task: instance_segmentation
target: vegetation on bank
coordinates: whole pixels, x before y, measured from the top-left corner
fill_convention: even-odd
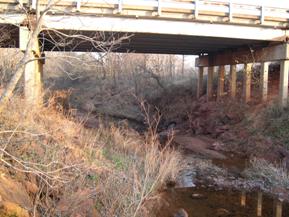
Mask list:
[[[112,125],[105,126],[101,124],[96,129],[87,129],[83,127],[85,120],[80,122],[75,120],[70,116],[61,114],[49,105],[38,109],[24,107],[20,98],[12,100],[4,112],[0,114],[1,152],[0,158],[2,162],[0,168],[2,177],[6,177],[26,188],[30,199],[29,213],[33,215],[39,214],[43,216],[74,216],[78,214],[88,216],[93,213],[103,216],[153,216],[153,205],[157,204],[157,192],[164,187],[167,181],[174,181],[181,167],[181,158],[178,152],[169,148],[160,148],[156,135],[152,129],[143,136],[125,126],[119,127]],[[10,199],[1,197],[4,201]]]
[[[281,144],[289,150],[289,110],[287,109],[279,108],[281,107],[277,105],[273,105],[267,109],[264,114],[264,119],[265,123],[264,127],[265,129],[265,133],[275,141],[276,143]]]

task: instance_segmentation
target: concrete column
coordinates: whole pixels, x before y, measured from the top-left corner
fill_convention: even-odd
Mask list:
[[[197,91],[197,98],[200,98],[202,96],[203,92],[203,76],[204,68],[202,67],[198,67],[198,76]]]
[[[261,65],[261,73],[260,84],[261,98],[263,102],[267,100],[268,94],[268,80],[269,66],[269,62],[262,62]]]
[[[236,65],[230,65],[230,97],[234,99],[236,97],[237,83],[237,76]]]
[[[31,61],[26,64],[24,73],[25,81],[24,89],[25,95],[25,99],[28,104],[33,104],[33,105],[42,103],[42,81],[43,65],[43,61],[41,61],[36,59]],[[37,57],[32,57],[32,59]]]
[[[213,83],[214,71],[214,67],[208,67],[207,83],[207,99],[208,101],[212,98],[213,94]]]
[[[244,65],[243,78],[243,94],[244,102],[247,103],[250,101],[251,95],[251,80],[252,68],[253,64],[252,63],[248,63]]]
[[[217,96],[217,100],[219,100],[223,97],[224,93],[224,89],[225,73],[225,66],[219,66],[218,71],[219,69],[218,74],[218,83]]]
[[[29,59],[25,66],[24,71],[24,87],[25,99],[27,103],[31,105],[42,104],[42,78],[44,59],[44,55],[41,53],[38,38],[33,39],[33,37],[27,27],[21,27],[19,30],[19,45],[20,49],[24,52],[28,52]],[[27,46],[31,40],[35,40],[29,46],[28,48]]]
[[[281,107],[287,107],[288,101],[288,80],[289,64],[289,60],[282,60],[280,66],[280,75],[279,92],[279,103]]]
[[[260,217],[262,216],[262,202],[263,196],[261,192],[258,192],[257,201],[257,216]]]

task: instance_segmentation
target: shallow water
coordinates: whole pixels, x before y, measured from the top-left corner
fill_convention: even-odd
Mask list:
[[[189,217],[265,217],[289,217],[289,205],[260,192],[252,192],[248,193],[244,192],[240,192],[233,190],[218,190],[203,187],[170,189],[164,192],[162,205],[157,216],[162,217],[172,217],[181,208],[187,211]]]

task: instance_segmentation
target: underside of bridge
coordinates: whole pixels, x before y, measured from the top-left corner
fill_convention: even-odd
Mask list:
[[[196,66],[199,70],[198,95],[199,97],[204,94],[203,87],[204,68],[208,68],[207,72],[207,91],[206,93],[208,101],[212,98],[213,92],[212,88],[214,67],[218,66],[219,79],[218,84],[217,99],[223,98],[224,94],[225,65],[230,65],[230,94],[233,99],[236,95],[236,64],[244,64],[243,77],[243,97],[245,102],[250,102],[251,88],[252,64],[257,63],[262,63],[260,96],[263,101],[267,100],[268,82],[268,70],[269,62],[275,61],[279,61],[281,66],[279,99],[281,107],[287,106],[288,102],[289,49],[286,40],[286,32],[283,36],[283,30],[276,30],[277,33],[270,29],[249,28],[241,26],[237,26],[234,33],[224,31],[227,30],[234,30],[233,26],[222,25],[224,29],[219,29],[209,24],[204,24],[200,30],[185,30],[183,34],[172,34],[169,26],[163,27],[158,32],[156,25],[153,20],[154,30],[142,32],[137,28],[133,32],[128,23],[128,32],[122,32],[110,27],[113,31],[109,31],[106,26],[90,26],[84,29],[76,31],[71,27],[64,25],[67,29],[56,30],[57,22],[48,24],[51,26],[39,34],[37,43],[39,45],[35,53],[43,54],[35,56],[37,60],[27,63],[25,69],[25,75],[28,80],[25,90],[26,97],[32,101],[39,97],[35,90],[41,90],[41,75],[36,74],[41,74],[44,62],[40,60],[45,51],[90,52],[104,52],[108,51],[115,52],[149,53],[164,54],[200,55],[196,62]],[[26,27],[17,27],[14,25],[1,25],[2,32],[0,46],[5,47],[15,47],[25,51],[27,45],[29,29]],[[189,23],[189,25],[183,27],[197,28],[200,24]],[[266,36],[267,32],[273,36]],[[247,34],[242,31],[249,31]]]
[[[94,38],[100,41],[100,44],[94,44],[89,41],[85,41],[78,38],[63,40],[62,36],[53,34],[53,32],[43,34],[43,45],[45,51],[71,51],[94,52],[102,51],[106,48],[109,49],[111,44],[115,44],[112,48],[112,52],[122,52],[145,53],[168,54],[197,55],[205,53],[213,53],[222,51],[228,49],[234,50],[242,47],[247,48],[266,47],[269,43],[269,41],[246,40],[238,39],[229,39],[213,37],[190,36],[180,35],[170,35],[146,33],[120,33],[98,32],[99,33],[91,32],[79,32],[78,34],[84,35],[90,38]],[[66,31],[63,34],[71,35],[76,34]],[[107,42],[110,45],[104,46],[101,42]]]
[[[108,51],[125,53],[129,52],[136,53],[175,54],[188,55],[197,55],[221,52],[225,50],[229,50],[233,51],[241,48],[246,49],[256,49],[268,46],[271,41],[261,40],[239,39],[232,38],[210,37],[166,34],[140,33],[103,32],[87,31],[71,31],[65,30],[54,31],[44,31],[39,34],[39,41],[43,51],[56,51],[79,52],[101,52]],[[3,35],[0,36],[1,40],[0,42],[1,47],[11,47],[20,48],[20,33],[19,28],[11,25],[1,25],[0,28]]]

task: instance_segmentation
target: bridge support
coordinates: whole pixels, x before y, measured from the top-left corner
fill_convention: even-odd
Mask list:
[[[289,65],[289,43],[282,43],[275,45],[271,45],[267,47],[264,47],[252,49],[239,49],[234,51],[230,50],[210,55],[204,55],[199,57],[196,61],[196,67],[211,67],[216,66],[231,65],[230,76],[230,94],[233,99],[236,95],[236,64],[245,64],[243,75],[243,94],[244,102],[249,102],[251,95],[251,85],[252,63],[248,63],[248,61],[259,63],[262,63],[261,72],[261,83],[260,88],[262,101],[266,101],[268,96],[268,80],[269,62],[281,62],[280,72],[279,103],[281,107],[288,107],[288,87]]]
[[[236,96],[237,84],[237,76],[236,65],[230,65],[230,89],[229,87],[230,92],[230,96],[233,100]]]
[[[251,95],[251,84],[252,68],[252,63],[247,63],[244,65],[243,76],[243,98],[245,103],[248,103],[250,101]]]
[[[20,48],[23,52],[27,53],[28,59],[25,65],[24,70],[24,91],[26,103],[30,105],[38,105],[42,104],[42,94],[43,96],[42,89],[43,89],[42,84],[43,83],[42,79],[44,60],[44,53],[41,53],[38,39],[35,39],[32,44],[34,46],[28,47],[29,40],[33,40],[30,32],[27,27],[20,27]]]
[[[29,104],[33,104],[33,105],[42,103],[42,82],[43,66],[44,62],[36,59],[38,57],[34,57],[35,59],[36,60],[32,60],[26,64],[24,73],[25,81],[24,87],[25,95],[26,102]]]
[[[288,103],[288,82],[289,64],[289,60],[282,60],[280,64],[280,75],[279,92],[279,103],[281,107],[287,107]]]
[[[212,98],[213,94],[213,85],[214,71],[214,67],[212,66],[213,67],[208,67],[207,85],[207,101],[208,101]]]
[[[219,66],[218,71],[218,84],[217,95],[217,99],[218,101],[223,97],[224,93],[224,89],[225,73],[225,66]]]
[[[203,79],[204,67],[198,67],[198,76],[197,91],[197,98],[200,98],[202,96],[203,92]]]
[[[261,71],[260,84],[261,98],[262,102],[266,101],[268,96],[268,80],[269,66],[269,62],[262,62],[261,65]]]

